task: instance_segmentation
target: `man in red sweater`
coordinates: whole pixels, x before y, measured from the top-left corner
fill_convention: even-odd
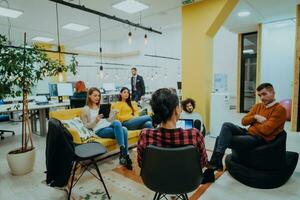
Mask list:
[[[212,157],[209,163],[212,170],[223,170],[222,159],[226,150],[230,144],[233,135],[244,135],[249,137],[249,134],[253,138],[252,142],[256,144],[262,144],[266,142],[269,142],[276,138],[277,135],[283,131],[286,117],[286,112],[285,108],[280,105],[275,99],[275,92],[273,86],[269,83],[261,83],[257,88],[257,93],[262,103],[258,103],[253,106],[249,113],[244,116],[241,121],[242,125],[249,126],[248,129],[242,128],[238,126],[231,123],[227,122],[223,124],[220,133],[219,138],[216,142]]]

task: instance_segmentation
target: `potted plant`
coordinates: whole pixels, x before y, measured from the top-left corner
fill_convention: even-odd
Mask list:
[[[60,61],[50,59],[47,55],[44,50],[35,45],[31,47],[26,47],[26,32],[24,35],[24,47],[11,47],[6,37],[0,34],[0,100],[7,96],[11,96],[13,97],[23,95],[22,106],[22,143],[21,147],[9,152],[7,156],[8,163],[13,175],[22,175],[31,172],[33,168],[35,159],[35,149],[33,144],[31,127],[30,126],[30,122],[28,106],[28,96],[31,92],[31,90],[36,83],[45,77],[58,75],[60,73],[69,71],[76,75],[76,67],[78,63],[74,57],[72,57],[71,64],[67,66],[66,65],[62,65]]]

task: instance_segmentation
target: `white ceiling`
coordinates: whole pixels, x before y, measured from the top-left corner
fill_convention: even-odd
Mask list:
[[[28,38],[29,40],[36,36],[41,36],[53,38],[56,40],[52,43],[57,43],[56,18],[55,3],[47,0],[8,0],[10,7],[24,11],[23,15],[15,19],[10,20],[12,25],[11,38],[18,43],[22,41],[23,32],[27,32]],[[181,23],[181,0],[139,0],[151,7],[141,13],[129,14],[112,8],[112,5],[121,0],[81,0],[81,4],[85,5],[85,7],[129,20],[136,23],[140,23],[144,26],[153,28],[160,31],[164,28],[170,25]],[[70,8],[63,5],[58,4],[60,31],[60,42],[68,46],[75,47],[99,41],[99,27],[98,16],[75,9]],[[109,41],[119,39],[126,38],[130,28],[130,26],[104,18],[101,19],[102,31],[102,37],[104,41]],[[86,25],[91,28],[82,32],[78,32],[62,29],[61,27],[70,22]],[[0,16],[0,33],[8,34],[8,25],[7,18]],[[145,30],[137,29],[131,27],[132,34],[144,34]],[[78,4],[79,0],[74,0],[72,3]],[[6,4],[0,0],[2,6],[6,6]]]
[[[50,37],[55,39],[52,43],[57,44],[56,22],[55,3],[47,0],[7,0],[10,7],[24,11],[23,15],[15,19],[10,19],[11,27],[11,39],[17,44],[21,44],[23,32],[27,32],[29,42],[32,38],[38,36]],[[248,32],[256,30],[257,23],[265,23],[278,20],[292,18],[296,16],[296,5],[300,4],[300,0],[240,0],[240,1],[225,23],[225,27],[234,32]],[[139,13],[133,14],[128,14],[118,10],[114,9],[111,5],[122,0],[81,0],[81,4],[83,4],[87,7],[92,9],[132,21],[137,23],[141,23],[145,26],[151,27],[164,32],[169,27],[176,25],[180,26],[181,22],[181,0],[138,0],[150,6],[150,8]],[[60,42],[68,47],[73,48],[99,42],[99,35],[98,16],[74,9],[59,4]],[[103,41],[109,41],[121,39],[126,39],[129,30],[129,26],[103,18],[102,19],[102,35]],[[76,32],[63,29],[60,27],[70,22],[73,22],[89,26],[91,28],[82,32]],[[0,33],[8,35],[8,19],[0,16]],[[242,18],[237,16],[237,13],[245,10],[250,11],[252,15]],[[134,35],[146,33],[140,29],[130,28]],[[0,6],[7,6],[4,0],[0,0]],[[74,3],[78,3],[80,0],[70,0]]]
[[[233,32],[241,33],[250,32],[257,30],[257,24],[262,23],[266,23],[275,21],[279,21],[285,19],[295,18],[296,14],[296,8],[297,4],[300,4],[300,0],[240,0],[240,1],[224,24],[226,28]],[[237,14],[241,11],[249,11],[252,13],[247,17],[238,17]]]

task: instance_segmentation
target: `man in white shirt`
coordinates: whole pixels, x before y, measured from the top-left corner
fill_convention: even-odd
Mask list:
[[[196,128],[203,134],[204,127],[203,125],[203,121],[201,115],[199,113],[195,112],[194,111],[196,105],[194,100],[190,98],[188,98],[181,102],[181,105],[183,110],[180,116],[180,119],[192,119],[194,122],[194,127]]]
[[[131,70],[132,75],[131,79],[131,83],[132,99],[133,100],[137,102],[140,100],[143,95],[145,95],[145,87],[143,77],[137,74],[137,70],[134,66]]]

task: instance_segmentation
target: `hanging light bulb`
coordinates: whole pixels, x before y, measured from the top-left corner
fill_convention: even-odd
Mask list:
[[[103,67],[104,66],[100,65],[100,70],[99,75],[100,73],[100,78],[103,79],[104,77]]]
[[[128,43],[131,44],[132,42],[132,35],[131,30],[128,34]]]
[[[58,70],[58,82],[63,82],[64,79],[63,75],[62,70],[60,67]]]
[[[147,45],[148,43],[147,34],[145,34],[144,37],[144,45]]]
[[[62,72],[59,72],[58,76],[58,80],[59,82],[63,82],[63,78],[64,80]]]
[[[165,73],[164,78],[167,79],[167,73]]]
[[[97,76],[96,74],[97,78],[97,79],[101,79],[100,76],[100,71],[97,71]]]

